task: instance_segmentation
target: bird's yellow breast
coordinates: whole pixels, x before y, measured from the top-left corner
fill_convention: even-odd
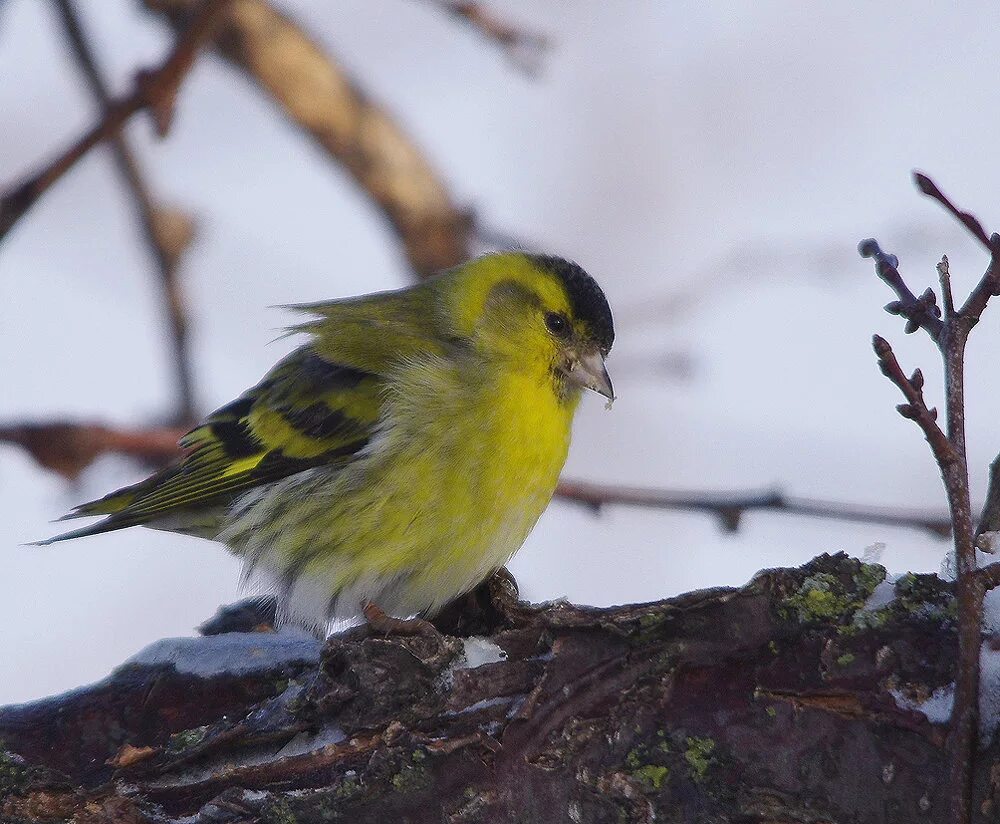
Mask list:
[[[571,422],[577,396],[560,402],[547,371],[493,368],[489,362],[458,363],[442,357],[428,357],[403,363],[390,378],[378,432],[363,454],[344,469],[319,470],[254,502],[243,522],[232,527],[245,554],[260,557],[275,579],[288,581],[293,621],[309,622],[315,614],[356,615],[360,600],[371,599],[388,612],[402,615],[435,611],[475,586],[516,553],[551,499],[568,450]]]
[[[395,418],[386,437],[395,441],[384,453],[392,456],[379,484],[386,498],[381,529],[390,536],[381,562],[387,570],[412,569],[412,586],[434,600],[437,608],[486,577],[490,571],[503,565],[524,541],[551,498],[567,454],[574,403],[558,401],[548,373],[529,373],[487,368],[473,378],[443,363],[423,362],[400,376],[399,403],[390,414]],[[447,399],[440,398],[441,386],[449,386]],[[392,500],[407,501],[397,509]]]

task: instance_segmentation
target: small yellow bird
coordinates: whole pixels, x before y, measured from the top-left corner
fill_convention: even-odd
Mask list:
[[[267,581],[278,602],[278,620],[322,632],[332,620],[358,617],[367,604],[398,616],[431,615],[502,567],[521,546],[552,497],[567,454],[572,418],[584,387],[614,399],[604,361],[614,341],[612,314],[601,288],[582,268],[561,258],[517,253],[488,255],[405,289],[334,301],[286,307],[312,316],[289,331],[309,334],[309,341],[279,362],[260,383],[214,413],[182,439],[183,459],[147,479],[76,508],[68,517],[107,515],[101,522],[41,542],[47,543],[139,525],[221,540],[244,561],[245,577]]]

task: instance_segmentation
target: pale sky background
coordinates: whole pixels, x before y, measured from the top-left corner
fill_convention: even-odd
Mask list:
[[[566,476],[621,483],[723,489],[780,485],[790,493],[873,504],[944,507],[937,471],[917,428],[896,415],[897,392],[875,368],[869,337],[876,331],[891,339],[904,366],[924,368],[930,402],[940,403],[940,369],[932,345],[881,310],[892,296],[855,252],[858,239],[872,235],[897,254],[915,292],[935,281],[934,264],[947,251],[959,294],[964,294],[985,267],[984,257],[938,208],[912,189],[909,170],[919,167],[990,229],[1000,229],[996,144],[1000,107],[995,39],[1000,13],[993,3],[911,4],[714,3],[584,0],[491,1],[497,11],[553,36],[556,46],[539,78],[525,78],[494,47],[423,0],[294,1],[277,3],[295,14],[394,113],[488,226],[577,260],[601,281],[615,311],[619,338],[609,364],[620,398],[609,413],[595,396],[584,401]],[[268,344],[285,319],[267,305],[342,296],[402,285],[408,274],[395,239],[354,185],[240,77],[213,57],[200,61],[182,90],[174,131],[160,144],[141,119],[129,126],[158,194],[197,214],[201,232],[182,269],[191,304],[197,392],[205,410],[221,405],[258,379],[290,344]],[[71,418],[137,426],[154,420],[171,406],[167,350],[152,268],[108,154],[94,152],[42,200],[0,247],[0,421]],[[0,704],[27,700],[97,680],[138,649],[164,636],[188,634],[221,603],[238,598],[238,563],[216,544],[149,531],[132,530],[45,549],[18,546],[53,533],[49,522],[79,502],[138,478],[143,471],[121,460],[101,460],[74,486],[36,467],[17,449],[0,446]],[[760,567],[799,564],[826,550],[858,554],[878,540],[890,571],[938,569],[946,544],[912,531],[759,513],[748,515],[738,535],[722,534],[713,520],[696,514],[608,508],[600,518],[557,501],[511,565],[526,597],[605,604],[654,599],[709,585],[742,584]],[[0,182],[15,181],[89,125],[94,109],[69,59],[49,4],[32,0],[0,2]],[[135,69],[159,60],[169,42],[164,26],[125,0],[87,0],[85,22],[118,89]],[[972,337],[969,368],[970,444],[976,494],[982,495],[987,464],[1000,449],[1000,400],[992,388],[1000,330],[1000,307],[994,307]],[[691,355],[694,374],[685,382],[648,366],[675,351]],[[672,311],[672,298],[687,289],[698,300]]]

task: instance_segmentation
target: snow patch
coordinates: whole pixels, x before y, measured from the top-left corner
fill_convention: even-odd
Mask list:
[[[452,669],[473,669],[487,664],[498,663],[507,659],[507,654],[502,648],[487,638],[479,635],[463,639],[464,650],[463,655],[463,661],[455,665]]]
[[[879,564],[886,549],[886,543],[878,541],[866,547],[863,552],[861,560],[865,564]]]
[[[313,734],[303,732],[298,734],[281,749],[276,755],[277,759],[305,754],[338,744],[346,739],[346,734],[339,726],[331,724],[323,727],[317,733]]]
[[[924,701],[915,701],[898,690],[890,690],[898,708],[906,710],[920,712],[933,724],[943,724],[949,721],[952,713],[955,685],[952,683],[937,689]]]
[[[126,667],[173,665],[179,673],[186,673],[205,678],[227,673],[241,675],[278,669],[291,664],[315,663],[319,660],[322,642],[304,631],[287,629],[277,633],[231,633],[202,637],[165,638],[153,643],[125,662],[116,672]]]
[[[514,702],[515,698],[511,696],[503,696],[483,699],[459,710],[445,713],[445,715],[452,717],[476,712],[496,706],[507,705]]]
[[[899,576],[891,575],[887,575],[885,579],[877,585],[861,608],[859,612],[874,612],[890,604],[895,598],[895,582]]]

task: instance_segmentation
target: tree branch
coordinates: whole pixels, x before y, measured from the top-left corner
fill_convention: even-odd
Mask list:
[[[865,239],[859,245],[858,250],[862,257],[875,259],[876,274],[898,295],[898,300],[886,305],[886,312],[904,317],[907,321],[905,331],[908,335],[920,328],[925,329],[932,339],[937,341],[943,328],[940,311],[933,292],[929,287],[918,299],[906,284],[898,270],[898,260],[895,255],[885,253],[874,239]]]
[[[931,574],[897,582],[894,599],[872,611],[867,605],[885,570],[841,555],[819,557],[800,569],[767,570],[742,588],[705,590],[654,603],[601,608],[559,604],[492,603],[494,612],[467,615],[477,637],[437,622],[441,635],[383,636],[361,626],[320,641],[270,632],[159,641],[101,683],[32,703],[0,708],[0,819],[122,824],[350,821],[354,824],[510,822],[881,822],[887,820],[945,824],[948,757],[941,745],[942,725],[921,713],[919,702],[954,679],[952,588]],[[1000,752],[996,738],[974,772],[987,821],[1000,797],[992,767]]]
[[[907,333],[923,327],[937,344],[943,359],[945,380],[947,435],[936,424],[934,411],[927,409],[922,396],[923,379],[919,369],[907,380],[885,339],[875,336],[875,348],[882,371],[905,395],[908,403],[898,407],[901,414],[914,420],[923,430],[941,470],[952,520],[957,573],[959,655],[949,748],[951,763],[950,786],[950,819],[953,824],[970,824],[973,813],[973,772],[978,743],[980,660],[984,585],[989,585],[995,573],[984,574],[977,568],[976,547],[970,497],[965,418],[964,377],[964,356],[970,330],[977,324],[990,298],[1000,292],[997,258],[1000,251],[1000,235],[988,235],[974,216],[957,208],[925,174],[914,173],[915,183],[924,194],[934,198],[990,252],[990,265],[961,308],[955,310],[947,257],[937,266],[945,306],[944,321],[931,288],[916,300],[899,275],[894,256],[884,254],[875,240],[865,240],[858,246],[862,256],[875,258],[877,273],[901,298],[885,308],[890,312],[907,318]],[[984,525],[994,519],[996,489],[993,482],[982,518]]]
[[[105,454],[123,455],[156,465],[162,465],[179,456],[178,440],[187,430],[173,427],[132,429],[113,428],[98,424],[82,424],[65,420],[40,424],[24,424],[0,426],[0,443],[6,442],[21,447],[40,465],[56,472],[70,480],[74,479],[97,458]]]
[[[534,75],[539,72],[544,55],[552,47],[549,37],[536,32],[530,32],[500,17],[492,10],[473,0],[431,0],[437,6],[453,16],[465,22],[478,31],[482,36],[500,46],[515,65],[526,74]]]
[[[172,358],[178,402],[174,417],[177,422],[193,423],[196,412],[188,339],[188,324],[184,298],[177,276],[178,265],[194,234],[193,220],[182,211],[157,204],[146,181],[139,161],[122,131],[109,139],[116,165],[129,192],[141,224],[146,245],[152,253],[158,270],[162,302],[171,332]],[[72,0],[54,0],[68,43],[92,94],[106,116],[113,103],[110,93],[98,67],[96,57],[83,30],[79,14]]]
[[[910,378],[907,378],[896,358],[890,344],[879,335],[873,335],[873,346],[881,372],[903,393],[908,403],[897,406],[897,410],[902,417],[913,420],[922,430],[938,463],[942,467],[956,462],[959,457],[954,447],[937,423],[938,414],[936,409],[928,408],[924,400],[922,391],[924,380],[921,370],[915,370]]]
[[[708,492],[692,490],[674,490],[606,485],[563,479],[557,488],[556,497],[567,502],[580,504],[597,513],[608,505],[622,505],[657,509],[697,511],[716,516],[725,531],[737,531],[745,512],[752,511],[770,511],[787,514],[918,529],[942,538],[951,535],[951,521],[945,516],[932,516],[917,510],[899,510],[886,507],[872,507],[786,495],[781,490]]]
[[[178,37],[176,44],[164,62],[156,69],[140,71],[136,76],[132,91],[126,96],[110,101],[99,121],[70,147],[38,172],[0,195],[0,241],[4,238],[17,222],[45,192],[94,147],[120,133],[125,123],[137,112],[147,109],[153,118],[158,134],[162,137],[168,132],[179,87],[194,61],[200,46],[211,34],[218,17],[231,0],[204,0],[186,28]]]
[[[410,266],[421,277],[464,262],[470,255],[472,216],[456,206],[439,174],[400,126],[347,75],[346,71],[297,24],[263,0],[238,0],[224,15],[215,37],[215,48],[225,58],[244,72],[281,107],[287,117],[311,136],[355,181],[380,209],[400,238]],[[194,0],[143,0],[148,8],[165,14],[175,27],[185,26],[195,5]]]

